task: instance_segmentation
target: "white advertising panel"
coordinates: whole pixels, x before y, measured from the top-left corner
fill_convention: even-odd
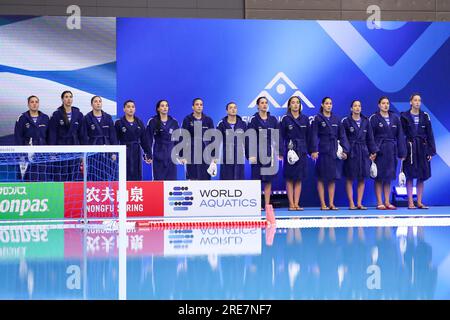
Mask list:
[[[226,180],[222,181],[164,181],[164,215],[167,217],[228,217],[261,216],[261,182],[258,180]]]

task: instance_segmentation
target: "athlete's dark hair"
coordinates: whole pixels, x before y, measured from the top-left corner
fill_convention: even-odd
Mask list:
[[[269,100],[264,96],[262,96],[258,98],[256,102],[256,103],[258,106],[260,102],[263,98],[264,99],[267,101]]]
[[[327,99],[333,100],[329,97],[327,96],[322,99],[320,110],[320,113],[323,113],[323,106],[322,106],[325,102]]]
[[[361,101],[362,100],[356,99],[354,100],[353,100],[351,104],[351,108],[352,108],[354,103],[356,102],[360,102],[360,104],[362,104]]]
[[[416,93],[413,93],[410,97],[410,101],[412,101],[415,96],[417,96],[421,97],[421,95],[420,94],[415,92]]]
[[[32,98],[36,98],[39,102],[39,98],[37,96],[33,95],[32,95],[27,98],[27,102],[30,103],[30,101]]]
[[[135,102],[136,101],[129,99],[125,101],[123,105],[124,109],[125,107],[128,103],[132,103],[135,104]]]
[[[61,106],[63,110],[63,119],[66,125],[68,125],[69,121],[68,118],[67,113],[64,107],[64,103],[62,103]],[[66,90],[64,91],[63,91],[61,95],[61,99],[63,99],[66,94],[69,93],[72,95],[73,98],[73,94],[70,90]]]
[[[383,96],[379,98],[378,103],[379,105],[382,101],[383,100],[385,99],[389,101],[389,98],[387,96]]]
[[[156,130],[158,133],[160,129],[162,124],[161,122],[161,118],[160,114],[158,110],[162,102],[166,102],[168,105],[168,101],[163,99],[157,102],[155,109],[156,115],[155,114],[156,122]]]
[[[91,99],[91,106],[95,98],[97,98],[97,97],[101,99],[99,100],[102,100],[100,96],[95,95],[95,97],[94,95]]]
[[[288,106],[287,111],[286,113],[290,113],[292,112],[291,109],[290,105],[292,100],[296,98],[297,99],[299,100],[300,106],[299,112],[301,115],[301,110],[302,102],[300,97],[298,96],[293,96],[289,98],[287,105]]]
[[[235,104],[236,106],[236,103],[232,101],[226,104],[226,110],[228,110],[228,108],[231,104]]]
[[[199,100],[203,102],[203,100],[202,99],[197,97],[198,98],[194,98],[192,102],[193,107],[194,106],[196,101]]]

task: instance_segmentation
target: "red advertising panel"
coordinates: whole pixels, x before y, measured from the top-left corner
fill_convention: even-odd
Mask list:
[[[98,229],[96,230],[92,229],[84,231],[79,229],[66,229],[64,232],[64,258],[83,258],[83,246],[85,246],[87,257],[109,257],[118,255],[118,231]],[[164,253],[164,230],[134,230],[127,233],[127,256],[149,256],[153,255],[162,256]]]
[[[164,185],[163,181],[155,182],[146,181],[148,182],[127,182],[128,199],[127,202],[127,216],[130,217],[164,216]]]
[[[127,183],[127,217],[139,217],[164,216],[164,197],[163,182],[137,182],[131,181]],[[88,217],[93,218],[106,218],[118,216],[117,205],[117,194],[118,182],[87,182],[86,197]],[[83,216],[83,182],[68,182],[64,184],[64,214],[65,218],[79,218]]]

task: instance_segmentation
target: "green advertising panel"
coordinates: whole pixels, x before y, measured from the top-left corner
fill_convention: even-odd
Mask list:
[[[64,218],[64,183],[60,182],[33,182],[31,183],[0,183],[0,220],[18,220],[41,219],[60,219]]]
[[[28,262],[29,259],[52,258],[52,259],[64,257],[64,230],[60,229],[51,229],[44,227],[38,227],[29,228],[25,227],[19,228],[17,226],[6,229],[0,229],[0,261],[5,260],[11,260],[26,258]]]

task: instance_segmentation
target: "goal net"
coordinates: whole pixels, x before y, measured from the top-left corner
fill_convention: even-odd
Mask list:
[[[62,222],[61,226],[66,226],[68,221],[83,222],[83,229],[92,220],[102,221],[111,220],[118,229],[119,299],[126,299],[126,247],[127,241],[126,218],[126,202],[127,198],[126,183],[126,146],[104,146],[0,146],[0,222],[16,224],[20,226],[35,222],[49,221]],[[89,212],[88,200],[100,202],[104,210]],[[87,270],[86,264],[82,270]]]
[[[48,220],[61,221],[80,221],[114,219],[119,218],[119,203],[125,211],[126,191],[126,163],[125,146],[0,146],[0,221]],[[95,204],[97,209],[93,212],[89,208],[88,204]],[[123,194],[125,201],[119,201]]]

